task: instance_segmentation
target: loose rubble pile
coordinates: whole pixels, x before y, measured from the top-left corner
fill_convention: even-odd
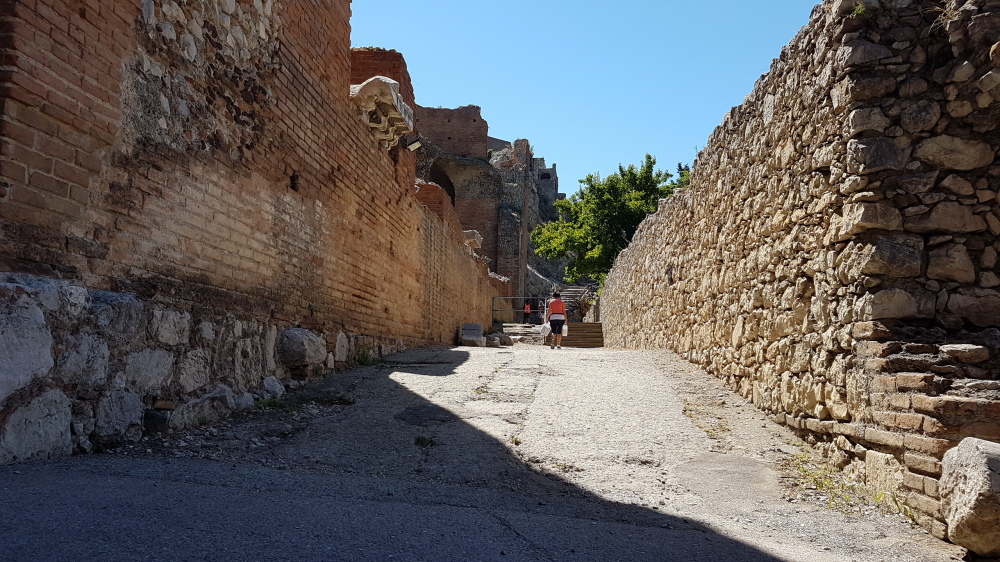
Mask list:
[[[874,490],[903,499],[920,523],[942,538],[948,533],[939,480],[943,455],[965,437],[1000,438],[1000,299],[997,259],[1000,248],[1000,167],[995,160],[1000,141],[1000,11],[995,3],[894,0],[833,1],[816,6],[809,25],[785,48],[740,107],[734,108],[712,135],[696,163],[691,188],[661,203],[658,212],[647,219],[609,276],[600,307],[609,345],[633,348],[671,347],[707,368],[778,419],[822,443],[839,465],[847,465]]]

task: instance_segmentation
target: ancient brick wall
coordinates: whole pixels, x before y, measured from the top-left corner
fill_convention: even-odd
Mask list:
[[[459,216],[448,194],[442,187],[432,183],[425,183],[418,180],[417,185],[418,190],[416,194],[419,201],[430,211],[444,222],[451,225],[452,230],[456,233],[460,233],[463,229]]]
[[[245,405],[268,374],[287,375],[275,361],[275,338],[282,329],[300,324],[326,337],[332,364],[414,345],[452,343],[461,322],[491,323],[492,296],[506,290],[457,240],[455,229],[419,203],[414,190],[414,157],[403,148],[385,149],[362,121],[351,101],[350,2],[224,2],[116,1],[77,3],[37,0],[6,3],[5,31],[0,160],[0,272],[0,334],[11,353],[0,360],[0,463],[88,449],[87,438],[133,439],[146,411],[167,398],[179,405],[205,398],[202,407]],[[40,425],[52,428],[48,448],[16,449],[21,429]],[[413,96],[409,83],[402,83],[402,96]],[[72,441],[63,417],[73,421]]]
[[[362,84],[372,77],[381,76],[389,78],[399,83],[401,97],[408,106],[415,107],[415,96],[410,75],[403,55],[397,51],[370,47],[352,49],[350,63],[351,75],[350,84]],[[416,157],[412,152],[401,147],[395,147],[389,152],[394,164],[396,181],[402,190],[406,191],[412,188],[416,170]]]
[[[477,252],[489,260],[494,270],[496,269],[498,246],[498,198],[461,198],[456,201],[455,210],[465,230],[477,230],[483,238],[482,247]]]
[[[439,148],[452,155],[486,160],[487,156],[488,132],[488,123],[482,118],[480,106],[469,105],[453,109],[449,108],[432,108],[419,106],[415,107],[416,130],[422,136],[430,140]]]
[[[816,6],[809,25],[785,48],[742,105],[733,109],[713,134],[696,162],[691,188],[666,201],[644,223],[609,275],[601,303],[607,343],[624,348],[673,348],[717,375],[776,418],[818,440],[832,460],[863,478],[873,489],[900,497],[913,508],[920,523],[941,537],[946,532],[937,483],[943,454],[967,435],[1000,441],[1000,296],[996,265],[1000,241],[1000,167],[995,162],[1000,140],[1000,62],[996,40],[1000,14],[986,3],[894,2],[870,2],[856,15],[856,3],[840,0]]]
[[[413,108],[415,104],[415,96],[410,75],[403,55],[397,51],[373,47],[365,47],[351,49],[351,84],[360,84],[374,76],[384,76],[399,82],[401,87],[400,92],[405,102]]]

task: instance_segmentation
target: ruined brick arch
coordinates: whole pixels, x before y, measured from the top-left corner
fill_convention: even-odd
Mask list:
[[[441,166],[439,162],[435,162],[432,166],[429,175],[428,180],[440,186],[445,190],[454,206],[456,201],[456,192],[455,187],[451,179]]]

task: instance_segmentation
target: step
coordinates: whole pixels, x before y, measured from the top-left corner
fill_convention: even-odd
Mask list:
[[[604,347],[603,328],[601,323],[567,322],[569,336],[563,336],[562,343],[563,347],[588,348],[597,348]]]
[[[569,335],[564,337],[561,344],[565,347],[584,348],[599,348],[604,347],[603,328],[600,323],[567,322]],[[513,337],[520,337],[523,344],[548,345],[551,341],[550,337],[543,341],[540,332],[540,326],[536,325],[510,324],[503,324],[504,333]]]

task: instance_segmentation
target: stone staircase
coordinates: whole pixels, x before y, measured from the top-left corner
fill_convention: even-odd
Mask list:
[[[543,344],[543,339],[540,333],[541,326],[529,324],[517,324],[505,323],[503,326],[503,333],[513,338],[520,343],[538,345]]]
[[[568,322],[568,336],[563,337],[562,342],[563,347],[590,348],[597,348],[604,347],[603,328],[601,323]]]
[[[591,287],[576,285],[563,287],[560,291],[562,300],[566,303],[567,309],[567,315],[570,320],[583,320],[583,313],[580,306],[581,300],[587,297]]]
[[[563,338],[562,343],[563,347],[590,348],[599,348],[604,346],[602,323],[568,322],[569,335]],[[514,338],[521,344],[546,345],[547,343],[542,337],[540,333],[541,326],[525,324],[503,324],[503,330],[505,334]]]

